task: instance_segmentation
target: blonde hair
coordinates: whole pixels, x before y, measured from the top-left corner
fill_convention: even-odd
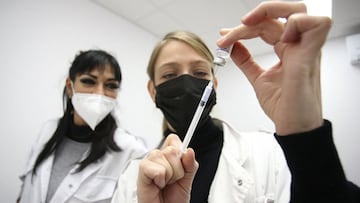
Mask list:
[[[166,34],[160,42],[159,41],[153,50],[147,67],[147,73],[152,83],[155,83],[154,79],[155,75],[155,64],[161,51],[169,42],[174,40],[182,42],[188,45],[195,50],[198,54],[206,59],[211,65],[212,72],[213,74],[214,66],[213,64],[214,58],[211,52],[207,46],[199,36],[191,32],[187,31],[174,31],[167,34]],[[163,120],[162,129],[164,133],[167,128],[167,123],[165,117]],[[161,141],[160,146],[162,143]]]
[[[213,62],[214,58],[210,50],[199,36],[191,32],[187,31],[174,31],[165,35],[164,37],[154,48],[147,66],[147,73],[151,81],[154,82],[155,68],[155,64],[158,58],[159,54],[165,45],[169,42],[173,40],[179,41],[184,43],[188,45],[195,50],[198,54],[206,59],[211,65],[212,71],[214,68]]]

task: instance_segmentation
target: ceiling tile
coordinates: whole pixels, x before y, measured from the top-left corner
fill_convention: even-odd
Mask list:
[[[150,0],[150,2],[154,5],[159,8],[166,6],[169,4],[173,3],[177,1],[182,1],[180,0]]]
[[[142,27],[146,30],[147,30],[151,33],[160,38],[167,32],[179,29],[186,29],[185,27],[177,22],[172,18],[160,11],[147,16],[142,17],[142,18],[137,21],[136,20],[136,24]]]
[[[240,24],[242,16],[264,0],[134,0],[130,1],[120,0],[90,0],[116,14],[123,17],[157,37],[160,38],[166,33],[175,30],[181,29],[191,31],[201,36],[211,49],[215,49],[216,45],[215,43],[219,36],[219,28],[238,26]],[[329,34],[329,38],[347,35],[356,33],[360,33],[360,0],[333,0],[333,25]],[[243,40],[244,44],[249,46],[251,51],[256,55],[265,53],[270,50],[270,46],[266,45],[260,40]],[[286,0],[289,1],[296,1],[294,0]]]
[[[135,21],[140,18],[153,12],[156,12],[157,8],[149,1],[145,0],[133,0],[129,1],[117,0],[90,0],[101,6],[113,12],[118,15],[123,17],[131,21]]]
[[[211,3],[207,0],[199,0],[195,1],[187,0],[182,1],[178,1],[172,4],[165,8],[164,12],[175,19],[180,23],[188,26],[193,32],[200,33],[212,30],[215,28],[219,29],[225,27],[232,27],[238,25],[240,21],[241,17],[248,9],[240,5],[241,1],[237,1],[239,5],[233,4],[234,0],[215,1],[215,3]],[[233,6],[224,6],[229,4]]]

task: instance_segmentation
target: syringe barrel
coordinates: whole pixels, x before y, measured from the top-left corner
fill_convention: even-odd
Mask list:
[[[205,107],[209,97],[212,91],[213,82],[210,80],[203,93],[200,101],[194,115],[187,132],[184,138],[181,150],[184,152],[188,146],[195,130],[199,121],[203,111]]]

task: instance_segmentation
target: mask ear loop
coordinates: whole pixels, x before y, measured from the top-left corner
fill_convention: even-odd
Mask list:
[[[70,82],[71,90],[73,92],[68,91],[68,100],[71,100],[68,102],[72,103],[72,98],[74,95],[75,93],[74,84],[69,78]],[[72,107],[72,109],[70,113],[71,113],[72,116],[74,113],[74,107]],[[74,106],[72,104],[70,105]],[[72,93],[71,95],[69,94]],[[67,102],[66,100],[65,102]],[[68,106],[67,108],[69,108]]]
[[[74,95],[75,93],[74,85],[73,81],[70,80],[70,84],[72,92],[72,94],[71,96],[69,95],[70,100]]]

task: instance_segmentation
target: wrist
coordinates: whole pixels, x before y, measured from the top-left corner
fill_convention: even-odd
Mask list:
[[[276,125],[276,134],[279,136],[286,136],[294,134],[305,133],[303,132],[308,132],[321,127],[324,123],[324,119],[318,119],[315,121],[304,123],[290,123],[290,122],[284,125]]]

